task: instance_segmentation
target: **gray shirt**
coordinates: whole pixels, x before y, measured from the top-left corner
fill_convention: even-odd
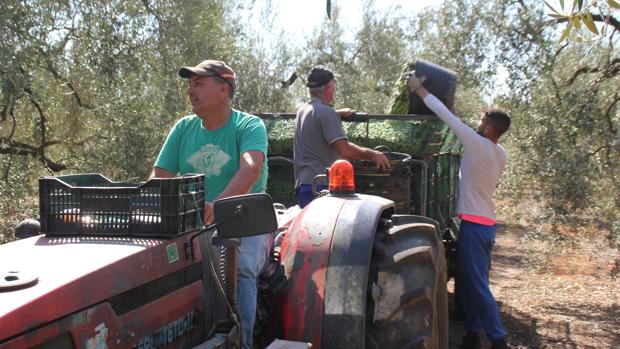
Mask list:
[[[304,184],[311,184],[314,177],[319,174],[323,174],[326,167],[329,167],[336,160],[340,158],[339,154],[335,150],[332,146],[333,142],[338,140],[347,138],[339,116],[334,109],[320,100],[312,97],[311,100],[303,104],[297,112],[294,139],[294,146],[293,150],[295,163],[294,167],[295,183],[296,188]]]
[[[495,220],[495,206],[492,199],[496,187],[505,167],[507,159],[507,151],[501,146],[478,134],[454,115],[432,94],[428,94],[424,99],[425,104],[452,129],[463,145],[464,153],[461,162],[459,188],[459,195],[456,213],[484,217]]]

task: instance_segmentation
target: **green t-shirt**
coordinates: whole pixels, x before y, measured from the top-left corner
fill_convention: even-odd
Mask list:
[[[164,143],[156,161],[155,166],[176,174],[201,173],[205,175],[206,201],[212,201],[222,192],[239,169],[240,154],[249,151],[261,151],[264,155],[264,160],[260,177],[251,189],[251,193],[264,192],[266,187],[268,169],[267,164],[267,151],[268,145],[266,129],[262,120],[256,116],[244,113],[233,109],[227,123],[215,130],[209,130],[203,127],[202,120],[196,115],[185,116],[175,124]]]

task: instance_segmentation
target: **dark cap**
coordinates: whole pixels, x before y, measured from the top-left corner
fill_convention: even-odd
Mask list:
[[[180,77],[185,78],[190,78],[191,75],[194,74],[202,76],[218,76],[228,82],[232,86],[233,90],[236,88],[236,75],[232,69],[225,63],[221,61],[213,60],[205,60],[200,63],[194,67],[181,67],[178,73]]]
[[[319,87],[325,85],[339,75],[335,74],[327,68],[321,65],[316,65],[318,66],[313,67],[308,74],[307,78],[307,82],[306,86],[310,88],[314,88]]]

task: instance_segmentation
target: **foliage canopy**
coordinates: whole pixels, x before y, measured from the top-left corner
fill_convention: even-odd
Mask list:
[[[440,7],[414,14],[383,10],[376,1],[366,0],[361,25],[352,42],[345,39],[346,20],[335,2],[328,2],[331,15],[300,49],[287,40],[285,27],[272,39],[252,30],[241,15],[260,2],[209,0],[126,0],[84,1],[15,0],[0,2],[0,161],[0,240],[10,239],[13,226],[23,218],[37,216],[37,177],[48,174],[98,172],[117,180],[133,178],[145,179],[167,131],[177,118],[189,113],[182,79],[177,78],[177,68],[209,58],[225,60],[236,70],[240,80],[234,106],[250,112],[293,112],[306,95],[303,80],[311,65],[329,64],[343,76],[338,82],[337,104],[372,113],[388,111],[404,66],[419,57],[452,69],[459,74],[456,113],[467,119],[476,118],[481,107],[493,103],[511,112],[514,124],[504,141],[512,157],[500,193],[516,200],[535,199],[543,209],[530,218],[557,219],[579,213],[594,217],[617,233],[620,229],[620,104],[620,54],[618,50],[617,1],[573,1],[553,10],[538,1],[505,1],[464,0],[444,2]],[[599,39],[583,43],[561,34],[565,26],[598,34]],[[278,16],[277,12],[267,12],[266,17]]]

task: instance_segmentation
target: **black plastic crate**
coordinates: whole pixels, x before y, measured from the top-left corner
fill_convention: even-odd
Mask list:
[[[86,235],[109,236],[164,237],[171,237],[202,228],[204,216],[205,192],[203,175],[188,175],[172,178],[152,179],[141,185],[127,182],[114,182],[99,174],[79,174],[75,175],[40,177],[39,182],[41,232],[53,236],[77,236]]]

